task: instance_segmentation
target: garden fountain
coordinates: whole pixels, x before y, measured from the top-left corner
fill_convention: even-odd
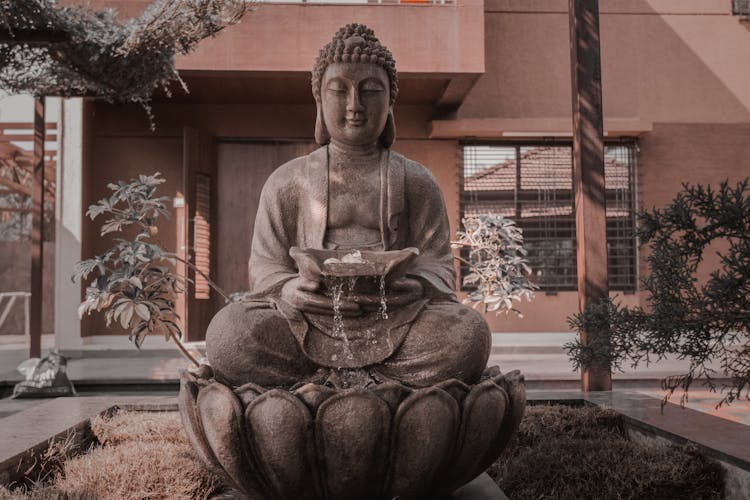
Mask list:
[[[354,24],[343,27],[321,51],[314,68],[312,83],[318,111],[315,135],[321,149],[279,167],[264,186],[256,221],[250,263],[251,293],[241,302],[229,304],[213,318],[206,335],[208,365],[182,375],[179,403],[183,424],[194,449],[205,465],[226,477],[240,493],[250,498],[277,499],[383,500],[450,497],[451,493],[483,472],[496,459],[516,431],[525,409],[525,385],[519,372],[503,375],[497,367],[485,369],[491,345],[489,329],[481,314],[457,302],[448,218],[438,185],[427,169],[389,149],[396,135],[392,109],[398,89],[394,58],[366,26]]]

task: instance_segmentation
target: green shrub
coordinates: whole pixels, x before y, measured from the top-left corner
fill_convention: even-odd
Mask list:
[[[667,393],[665,400],[677,389],[682,389],[682,403],[686,401],[688,391],[693,381],[700,378],[709,389],[717,390],[716,377],[729,380],[720,384],[725,391],[719,404],[730,403],[740,397],[750,399],[750,192],[747,179],[732,187],[724,181],[716,191],[709,187],[685,185],[667,208],[640,213],[638,237],[650,248],[647,256],[648,272],[642,285],[646,295],[646,307],[626,308],[611,300],[591,305],[585,312],[568,318],[572,329],[580,331],[610,331],[597,343],[585,345],[578,341],[567,344],[566,348],[576,367],[589,365],[599,360],[618,368],[627,361],[634,367],[672,355],[690,362],[687,373],[665,379],[662,384]],[[717,247],[720,266],[704,281],[699,280],[698,271],[706,252]]]

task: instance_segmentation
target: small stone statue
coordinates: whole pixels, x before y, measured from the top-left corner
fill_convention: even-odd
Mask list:
[[[490,350],[490,332],[481,314],[456,302],[449,226],[445,206],[435,179],[423,166],[389,150],[396,134],[392,109],[398,89],[393,57],[366,26],[353,24],[343,27],[321,51],[311,75],[317,110],[316,139],[322,148],[279,167],[263,187],[249,262],[251,294],[245,301],[227,305],[213,319],[205,336],[209,365],[182,374],[179,403],[183,426],[196,454],[205,465],[224,476],[233,489],[223,497],[271,500],[497,500],[505,497],[486,474],[476,478],[498,457],[518,428],[525,408],[525,385],[519,371],[503,374],[498,367],[485,368]]]
[[[479,379],[489,356],[491,336],[487,325],[479,313],[457,302],[454,292],[455,278],[447,213],[438,185],[427,168],[389,149],[395,138],[393,107],[399,88],[393,57],[366,26],[354,24],[342,28],[330,43],[321,50],[312,73],[312,87],[317,107],[315,138],[322,148],[280,166],[265,183],[258,210],[249,265],[252,300],[228,305],[212,320],[206,336],[207,356],[218,377],[235,386],[251,381],[264,386],[290,386],[313,375],[320,368],[365,368],[379,379],[394,379],[414,387],[425,387],[452,377],[471,384]],[[322,280],[300,275],[299,265],[290,255],[291,248],[384,251],[417,248],[418,254],[401,276],[388,282],[385,297],[387,319],[370,305],[381,303],[378,293],[358,293],[343,297],[337,307],[343,316],[342,335],[335,334],[333,298],[324,294]]]

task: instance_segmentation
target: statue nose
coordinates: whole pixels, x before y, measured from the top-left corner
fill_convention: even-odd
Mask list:
[[[360,97],[358,91],[350,92],[347,101],[347,111],[352,112],[357,112],[362,110],[363,108],[360,101]]]

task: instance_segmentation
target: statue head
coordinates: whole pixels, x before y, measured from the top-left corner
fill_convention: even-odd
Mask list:
[[[312,88],[317,108],[315,139],[321,145],[327,144],[332,137],[345,144],[357,145],[377,141],[384,147],[390,147],[395,137],[395,126],[392,110],[398,91],[398,82],[394,59],[390,51],[379,42],[372,30],[361,24],[350,24],[341,28],[330,42],[321,49],[312,72]]]

